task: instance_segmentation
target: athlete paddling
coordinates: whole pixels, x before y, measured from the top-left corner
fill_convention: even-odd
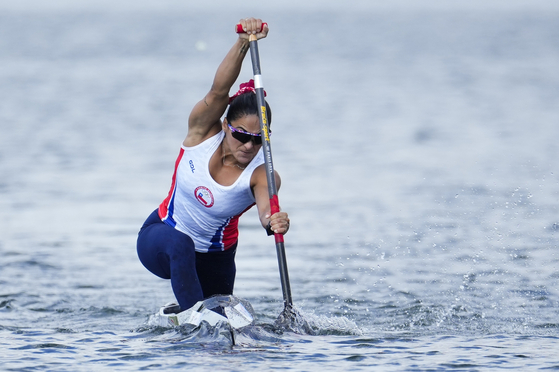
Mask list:
[[[269,234],[285,234],[289,228],[288,213],[280,212],[270,215],[270,202],[268,193],[255,91],[253,82],[244,83],[235,95],[229,98],[229,92],[239,75],[243,61],[249,49],[249,36],[254,35],[259,39],[266,38],[269,27],[259,19],[248,18],[240,21],[245,33],[240,33],[237,40],[218,68],[210,91],[193,109],[189,118],[187,135],[181,146],[168,196],[146,220],[139,233],[137,244],[138,255],[143,265],[154,274],[165,279],[171,279],[172,288],[181,310],[186,310],[199,301],[217,294],[232,294],[236,271],[234,259],[237,246],[239,217],[256,203],[261,224]],[[271,111],[267,103],[267,122],[271,124]],[[278,188],[280,184],[280,178],[276,171],[275,176]]]

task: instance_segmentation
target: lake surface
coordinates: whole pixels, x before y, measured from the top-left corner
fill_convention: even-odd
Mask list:
[[[265,89],[274,114],[272,144],[275,167],[282,176],[281,205],[291,215],[292,227],[285,239],[294,303],[314,333],[270,330],[283,305],[274,241],[265,235],[253,210],[241,218],[235,294],[249,301],[256,311],[258,325],[237,334],[235,346],[220,330],[205,326],[195,331],[150,326],[149,317],[173,297],[169,282],[154,277],[140,264],[135,251],[136,234],[144,220],[166,195],[190,109],[208,91],[216,68],[235,39],[232,26],[244,13],[222,11],[215,14],[183,8],[146,11],[58,10],[43,12],[12,10],[0,14],[0,356],[1,370],[97,371],[193,369],[235,371],[284,369],[300,371],[359,370],[401,371],[514,369],[519,370],[559,369],[559,18],[557,10],[483,10],[309,9],[299,13],[278,7],[262,15],[271,27],[270,36],[259,44]],[[248,58],[239,81],[252,78]]]

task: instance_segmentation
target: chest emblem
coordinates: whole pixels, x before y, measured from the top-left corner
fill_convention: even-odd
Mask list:
[[[200,186],[195,189],[194,193],[197,200],[204,206],[208,208],[212,207],[214,204],[214,199],[213,195],[209,189],[203,186]]]

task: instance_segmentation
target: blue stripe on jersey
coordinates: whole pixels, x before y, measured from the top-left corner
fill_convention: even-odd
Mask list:
[[[176,225],[176,221],[173,219],[174,209],[174,203],[176,192],[176,184],[175,187],[173,191],[172,197],[169,203],[168,207],[167,216],[164,221],[167,224],[173,227],[177,226]]]
[[[222,240],[224,228],[228,225],[231,219],[232,218],[228,218],[222,226],[220,226],[210,241],[211,243],[210,247],[208,248],[208,252],[224,251],[224,245]]]

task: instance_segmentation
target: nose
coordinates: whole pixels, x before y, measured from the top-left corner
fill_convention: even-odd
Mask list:
[[[255,146],[254,139],[252,139],[244,144],[248,151],[249,150],[253,148]]]

